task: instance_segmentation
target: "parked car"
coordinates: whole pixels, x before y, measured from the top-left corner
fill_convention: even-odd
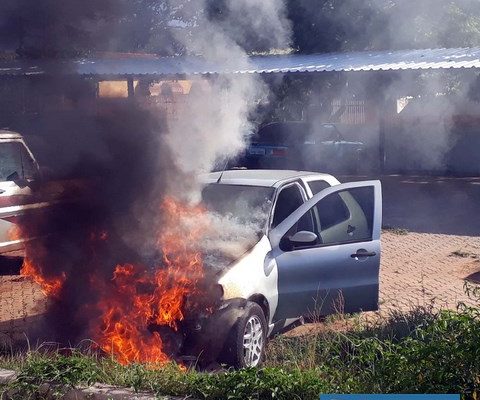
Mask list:
[[[32,153],[26,144],[24,139],[20,134],[5,130],[0,130],[0,254],[18,250],[22,248],[24,240],[19,237],[15,237],[15,224],[21,214],[45,205],[35,199],[32,189],[32,183],[38,180],[40,176],[40,169]]]
[[[365,146],[362,142],[356,141],[350,141],[345,139],[335,124],[324,123],[311,128],[308,135],[299,147],[298,156],[302,162],[302,167],[308,170],[321,171],[328,171],[346,173],[354,173],[360,170],[362,162],[365,162]]]
[[[333,176],[319,173],[282,170],[230,170],[212,173],[205,177],[205,186],[202,197],[205,204],[210,210],[235,216],[247,226],[253,217],[259,227],[258,239],[252,248],[218,274],[219,290],[223,293],[221,306],[211,315],[199,317],[195,322],[191,353],[207,353],[220,344],[219,360],[237,367],[259,366],[263,358],[267,339],[309,318],[321,317],[340,311],[348,313],[378,309],[381,222],[382,214],[381,185],[379,181],[367,181],[342,184]],[[259,209],[264,218],[259,221]]]
[[[250,143],[244,154],[239,160],[235,161],[238,166],[244,166],[248,168],[265,168],[269,169],[282,168],[304,169],[314,171],[349,173],[358,171],[363,161],[365,146],[362,142],[346,140],[336,125],[332,123],[326,123],[315,125],[305,122],[289,121],[291,122],[279,122],[271,123],[260,128],[257,133],[252,136]]]
[[[3,129],[0,133],[0,255],[7,255],[12,252],[21,251],[24,247],[25,241],[33,239],[24,234],[20,236],[16,229],[18,223],[25,217],[40,212],[44,212],[57,203],[64,193],[78,183],[72,182],[47,180],[45,171],[40,168],[32,152],[21,134]]]

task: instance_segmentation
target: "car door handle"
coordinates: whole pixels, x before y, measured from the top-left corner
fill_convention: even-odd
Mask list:
[[[376,256],[376,252],[370,252],[363,250],[357,250],[357,253],[351,254],[351,258],[357,258],[372,257]]]

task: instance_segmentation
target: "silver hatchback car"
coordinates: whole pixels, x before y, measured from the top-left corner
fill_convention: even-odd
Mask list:
[[[262,361],[267,339],[309,318],[325,316],[337,312],[354,312],[378,309],[381,223],[382,213],[381,186],[380,181],[367,181],[342,184],[331,175],[309,172],[281,170],[232,170],[208,174],[204,179],[203,201],[206,205],[222,212],[254,214],[254,210],[260,207],[266,210],[257,242],[239,258],[218,274],[218,281],[222,291],[222,305],[211,315],[196,324],[195,346],[198,352],[208,353],[213,346],[219,348],[218,359],[236,367],[258,366]]]

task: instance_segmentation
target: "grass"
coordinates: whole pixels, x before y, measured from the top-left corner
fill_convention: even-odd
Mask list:
[[[74,350],[70,352],[37,350],[21,354],[8,353],[0,357],[0,367],[13,368],[20,372],[18,381],[11,388],[23,398],[32,397],[42,383],[49,382],[69,386],[99,382],[150,391],[160,395],[190,396],[199,399],[318,399],[318,393],[463,393],[466,397],[476,399],[480,389],[480,309],[460,304],[457,311],[436,311],[430,306],[416,308],[407,313],[394,312],[379,321],[366,324],[358,315],[347,319],[348,330],[323,329],[307,336],[295,337],[280,336],[269,343],[265,368],[209,374],[193,371],[182,372],[174,364],[155,370],[143,365],[121,366],[109,358],[99,357],[93,353]],[[466,290],[470,296],[478,298],[478,289],[467,285]],[[330,318],[324,323],[338,326],[338,318]]]

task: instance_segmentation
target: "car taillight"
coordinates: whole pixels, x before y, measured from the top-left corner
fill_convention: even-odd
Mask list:
[[[286,149],[278,148],[277,149],[273,149],[272,154],[272,155],[277,156],[285,156],[287,155],[287,151]]]

